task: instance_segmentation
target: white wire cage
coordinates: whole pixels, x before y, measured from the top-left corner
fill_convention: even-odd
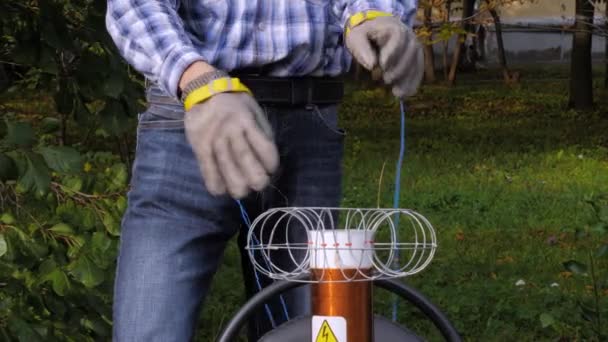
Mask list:
[[[430,222],[422,215],[412,210],[404,209],[365,209],[351,208],[289,207],[270,209],[256,218],[249,228],[246,247],[251,261],[257,271],[273,279],[306,282],[339,282],[368,281],[409,276],[421,271],[429,265],[437,248],[436,233]],[[301,277],[304,273],[309,277]]]

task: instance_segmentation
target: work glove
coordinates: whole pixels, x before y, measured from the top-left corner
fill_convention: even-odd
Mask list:
[[[192,107],[185,115],[185,131],[187,139],[191,145],[200,167],[207,190],[214,195],[222,195],[228,192],[233,198],[238,199],[245,197],[251,190],[259,191],[265,188],[270,181],[270,175],[277,170],[279,162],[278,151],[274,143],[271,127],[263,110],[249,93],[242,92],[227,92],[215,94],[205,101]]]
[[[401,98],[414,95],[420,85],[424,72],[424,55],[422,47],[412,29],[405,25],[398,17],[386,16],[365,21],[351,29],[346,36],[345,42],[347,47],[357,62],[367,69],[372,71],[378,67],[381,71],[384,82],[392,87],[392,92],[396,97]]]

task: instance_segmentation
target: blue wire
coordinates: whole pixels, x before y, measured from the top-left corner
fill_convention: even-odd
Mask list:
[[[406,108],[403,102],[404,101],[400,101],[400,114],[401,118],[400,135],[400,145],[399,156],[398,161],[396,167],[395,184],[395,188],[393,202],[393,206],[395,209],[399,208],[401,181],[402,164],[403,162],[405,151],[405,114]],[[398,307],[397,296],[393,294],[392,307],[392,320],[395,322],[397,319],[397,311]],[[393,265],[399,266],[399,250],[395,249],[396,258],[394,260]],[[397,214],[395,221],[395,226],[399,227],[399,214]],[[398,228],[395,232],[396,237],[395,237],[398,242]]]
[[[242,218],[247,228],[251,227],[251,221],[247,212],[244,206],[240,200],[236,200],[240,210]],[[265,304],[265,310],[273,328],[276,328],[276,323],[273,318],[268,304]],[[286,320],[289,321],[289,316],[286,304],[282,295],[279,296],[279,297]],[[254,275],[258,291],[261,291],[262,289],[261,283],[258,272],[253,268]],[[254,244],[258,245],[260,244],[255,234],[252,234]],[[268,260],[263,258],[266,263],[268,268]]]
[[[393,200],[393,207],[398,210],[399,206],[401,181],[402,166],[405,153],[406,142],[405,137],[405,117],[406,107],[402,100],[400,103],[400,114],[401,118],[400,133],[400,148],[398,161],[396,167],[395,184],[395,188]],[[250,227],[251,223],[250,219],[241,201],[237,200],[241,213],[241,215],[247,227]],[[393,294],[392,320],[396,322],[398,307],[397,296]],[[276,328],[276,324],[273,318],[268,304],[265,304],[266,312],[273,328]],[[286,305],[282,296],[280,296],[280,299],[286,319],[289,320],[289,317]],[[254,274],[259,292],[262,289],[260,280],[257,272],[254,268]],[[399,250],[395,249],[396,258],[394,263],[398,265],[399,259]],[[397,215],[395,222],[396,227],[399,225],[399,215]],[[253,235],[254,243],[259,244],[255,235]],[[398,241],[398,236],[395,237]]]

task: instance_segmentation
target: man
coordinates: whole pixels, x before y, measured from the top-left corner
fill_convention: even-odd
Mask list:
[[[252,217],[275,206],[338,206],[340,201],[343,132],[337,127],[337,109],[342,89],[336,77],[349,70],[352,56],[367,69],[380,68],[384,80],[399,98],[415,93],[423,73],[422,52],[410,27],[416,9],[416,0],[205,0],[191,1],[169,0],[108,0],[107,28],[125,59],[147,78],[148,110],[139,116],[138,141],[128,208],[124,217],[115,288],[114,337],[115,341],[186,341],[192,338],[200,307],[228,240],[240,229],[241,219],[236,199],[241,200]],[[309,301],[302,291],[285,296],[288,315],[292,317],[307,313]],[[271,327],[267,315],[258,315],[250,330],[250,340],[255,341]],[[252,268],[244,256],[243,266],[247,291],[250,296],[258,290]],[[271,309],[276,325],[285,319],[281,306],[274,305]],[[305,236],[284,237],[297,240]]]

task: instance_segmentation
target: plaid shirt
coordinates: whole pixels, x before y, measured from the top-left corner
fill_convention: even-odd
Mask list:
[[[216,67],[228,71],[240,68],[266,66],[271,76],[298,76],[302,75],[323,76],[335,76],[347,71],[351,63],[351,56],[342,44],[343,30],[350,16],[356,13],[373,9],[391,13],[399,17],[405,24],[411,25],[416,10],[417,0],[187,0],[108,0],[106,23],[109,32],[123,57],[136,69],[161,87],[168,94],[176,98],[179,79],[186,68],[195,61],[202,60]]]

